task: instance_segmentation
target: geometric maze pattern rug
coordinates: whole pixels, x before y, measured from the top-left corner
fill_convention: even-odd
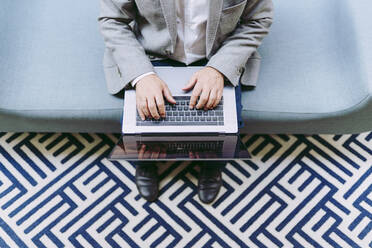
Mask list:
[[[134,180],[135,167],[126,162],[110,162],[105,158],[118,139],[119,134],[17,133],[0,133],[0,247],[184,247],[372,247],[372,132],[355,135],[316,135],[312,136],[294,135],[241,135],[252,156],[252,160],[231,160],[223,169],[223,185],[217,199],[207,206],[199,201],[196,190],[198,171],[197,164],[186,162],[158,162],[160,179],[160,198],[154,203],[145,202],[138,194]]]

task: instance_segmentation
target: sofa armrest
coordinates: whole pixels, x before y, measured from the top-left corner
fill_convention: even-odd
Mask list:
[[[359,54],[360,60],[360,66],[364,75],[364,79],[366,83],[369,90],[369,95],[372,96],[372,31],[371,24],[372,2],[369,0],[359,0],[357,1],[353,0],[344,0],[347,2],[348,8],[353,19],[351,20],[353,27],[355,31],[355,41],[358,47]]]
[[[355,31],[354,38],[357,45],[358,55],[360,59],[359,63],[364,81],[368,90],[368,92],[361,107],[362,109],[360,114],[364,116],[366,122],[372,123],[372,33],[371,22],[372,4],[370,0],[345,0],[346,3],[352,17],[351,24]]]

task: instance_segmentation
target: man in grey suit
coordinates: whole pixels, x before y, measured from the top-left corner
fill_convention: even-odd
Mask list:
[[[221,99],[224,83],[229,83],[240,88],[240,84],[251,86],[256,85],[261,57],[257,50],[263,39],[267,35],[273,19],[273,5],[271,0],[114,0],[101,0],[101,11],[98,19],[106,47],[104,55],[104,67],[107,85],[109,93],[115,94],[128,87],[134,87],[136,91],[136,104],[138,112],[142,119],[149,118],[157,119],[165,116],[164,99],[170,102],[175,103],[166,83],[157,76],[154,70],[154,65],[158,62],[180,63],[187,66],[202,62],[206,66],[195,73],[184,87],[185,91],[192,90],[189,108],[196,108],[213,109]],[[136,176],[138,189],[143,197],[150,201],[156,199],[158,192],[156,174],[153,166],[137,166]],[[220,170],[216,173],[209,169],[202,172],[206,180],[199,179],[199,198],[204,202],[208,203],[214,200],[221,186]]]

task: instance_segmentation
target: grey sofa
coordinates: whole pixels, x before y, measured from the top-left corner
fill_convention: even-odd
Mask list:
[[[260,78],[255,89],[243,89],[243,117],[246,123],[241,133],[356,133],[372,130],[372,22],[369,17],[372,12],[372,2],[368,0],[335,0],[317,1],[313,0],[293,1],[275,1],[275,19],[270,34],[259,49],[262,56]],[[123,102],[122,95],[114,96],[107,93],[102,64],[104,44],[98,29],[97,19],[99,8],[98,1],[82,0],[47,1],[37,0],[2,0],[0,11],[0,131],[71,132],[120,132]]]

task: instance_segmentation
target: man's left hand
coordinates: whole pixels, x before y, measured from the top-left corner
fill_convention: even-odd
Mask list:
[[[190,99],[190,109],[195,108],[200,109],[204,107],[205,110],[212,109],[217,106],[220,101],[222,97],[223,90],[224,84],[224,77],[222,73],[212,67],[207,66],[202,69],[194,73],[190,79],[188,83],[183,89],[184,91],[188,91],[194,88]],[[199,101],[197,101],[199,96],[200,96]]]

